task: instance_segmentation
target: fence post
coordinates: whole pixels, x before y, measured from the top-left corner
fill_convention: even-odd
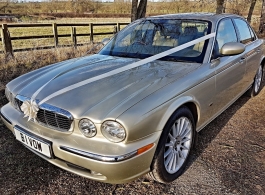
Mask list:
[[[2,24],[1,35],[3,46],[4,52],[7,58],[10,54],[13,58],[13,52],[12,45],[10,37],[10,34],[8,30],[7,24]]]
[[[114,27],[113,34],[116,34],[118,31],[118,27],[115,25]]]
[[[91,23],[89,24],[90,28],[90,42],[93,42],[94,38],[93,40],[93,23]]]
[[[121,31],[120,30],[120,23],[117,23],[117,32]]]
[[[71,27],[71,38],[74,45],[74,49],[75,48],[77,47],[77,43],[76,32],[76,27]]]
[[[53,23],[52,28],[53,28],[54,40],[55,47],[59,46],[58,45],[58,35],[57,24],[55,23]]]

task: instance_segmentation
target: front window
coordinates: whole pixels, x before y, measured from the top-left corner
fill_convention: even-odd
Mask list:
[[[231,42],[237,42],[237,37],[235,29],[233,23],[231,19],[225,19],[221,20],[218,26],[218,28],[216,34],[216,38],[215,42],[214,47],[212,58],[213,59],[219,58],[221,49],[222,48],[224,44]]]
[[[219,24],[217,32],[216,39],[218,46],[219,51],[221,50],[222,46],[226,43],[233,42],[237,42],[237,38],[235,29],[233,24],[231,20],[232,19],[223,19]]]
[[[131,24],[113,38],[99,53],[99,54],[115,56],[135,58],[145,58],[165,51],[193,40],[201,37],[209,33],[211,28],[210,26],[210,22],[197,20],[164,19],[148,19],[144,20],[139,20]],[[201,63],[203,60],[208,40],[206,40],[162,58],[159,60],[176,61],[186,61],[197,62]]]

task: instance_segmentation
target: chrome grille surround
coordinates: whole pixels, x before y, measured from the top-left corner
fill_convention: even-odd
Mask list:
[[[38,124],[51,128],[56,130],[65,132],[68,131],[72,131],[73,129],[73,118],[70,112],[60,108],[44,103],[40,105],[39,104],[39,109],[36,120]],[[30,98],[19,95],[17,95],[15,99],[16,103],[18,106],[20,111],[22,112],[20,108],[21,106],[25,100],[30,100]],[[39,103],[39,100],[36,100],[37,103]]]

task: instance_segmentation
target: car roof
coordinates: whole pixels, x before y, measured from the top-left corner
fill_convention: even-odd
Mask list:
[[[214,23],[219,21],[221,18],[232,17],[239,17],[243,18],[243,17],[233,14],[224,14],[206,13],[181,13],[177,14],[173,14],[161,15],[148,17],[145,19],[191,19],[206,20],[210,21]]]

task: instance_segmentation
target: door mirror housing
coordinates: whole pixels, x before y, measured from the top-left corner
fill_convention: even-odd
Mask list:
[[[245,51],[245,47],[242,43],[234,42],[228,42],[230,43],[225,43],[222,47],[220,53],[222,56],[226,56],[237,55],[243,53]]]

